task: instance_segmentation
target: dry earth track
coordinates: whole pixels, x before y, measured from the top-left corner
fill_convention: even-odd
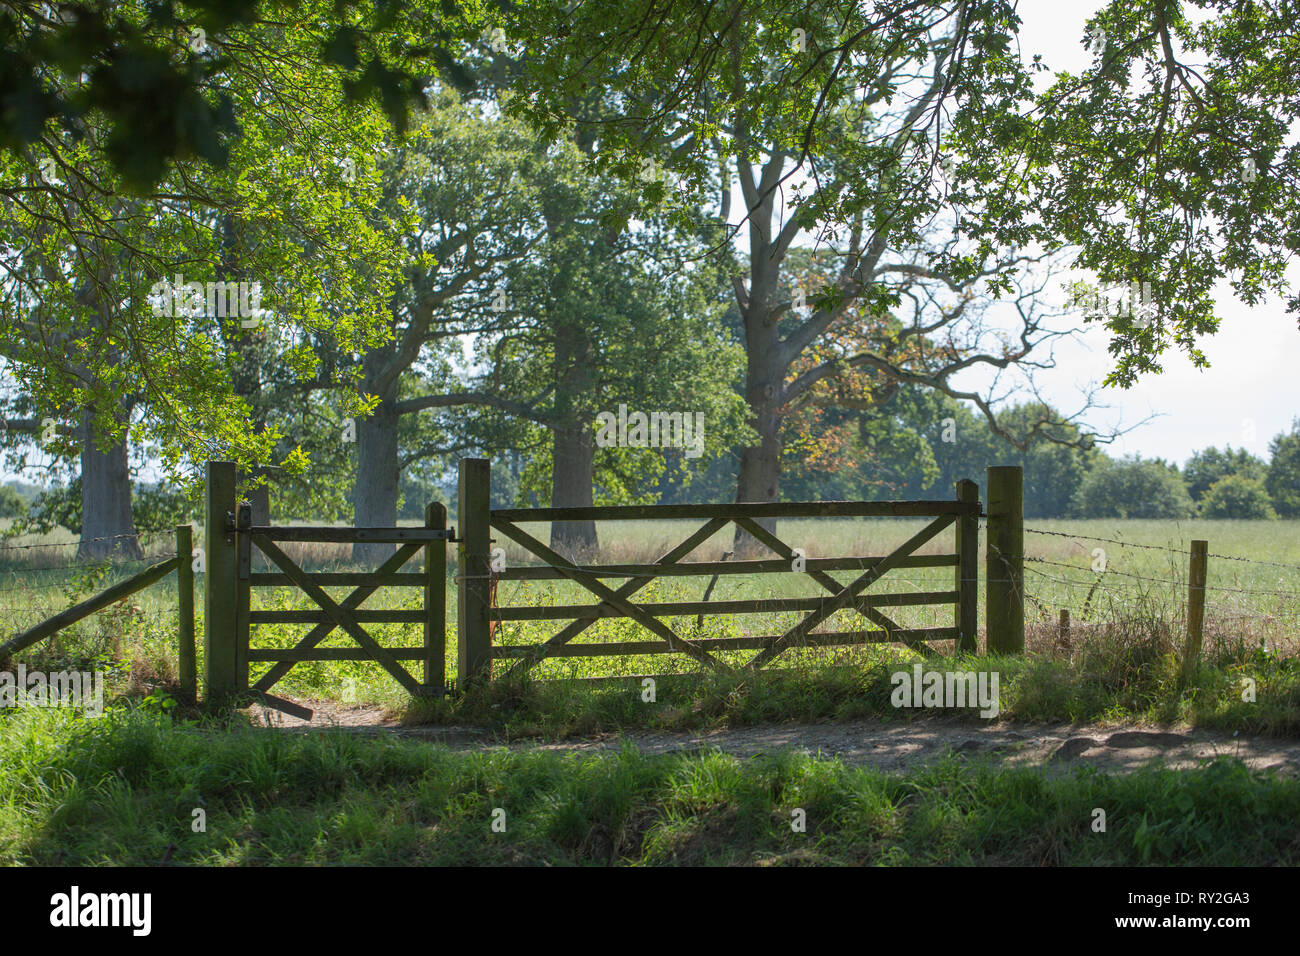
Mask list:
[[[444,744],[455,750],[478,750],[494,747],[592,753],[617,749],[628,740],[648,754],[715,749],[745,758],[789,749],[888,771],[910,770],[951,752],[1010,766],[1038,766],[1053,774],[1086,765],[1107,772],[1129,772],[1155,762],[1174,769],[1192,768],[1220,756],[1239,756],[1249,767],[1300,777],[1300,740],[1228,734],[1185,727],[1085,724],[995,724],[988,727],[930,719],[903,721],[856,720],[837,723],[760,725],[696,732],[632,731],[577,739],[505,741],[479,728],[403,726],[375,706],[347,706],[332,702],[302,701],[316,711],[310,723],[257,707],[251,709],[256,720],[274,728],[307,732],[335,728],[358,733],[389,734]]]

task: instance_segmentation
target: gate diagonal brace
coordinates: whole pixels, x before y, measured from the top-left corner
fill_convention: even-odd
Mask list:
[[[559,554],[505,520],[497,519],[492,522],[495,527],[530,552],[544,559],[563,574],[589,590],[604,601],[619,609],[665,641],[670,649],[681,651],[718,670],[727,671],[732,670],[695,643],[682,638],[637,605],[630,603],[613,590],[605,586],[594,575],[575,569]]]
[[[580,619],[571,622],[545,642],[536,646],[528,657],[522,658],[504,674],[507,678],[524,671],[549,654],[550,650],[567,643],[580,633],[596,623],[598,619]],[[728,523],[728,519],[712,518],[678,545],[664,555],[654,563],[665,566],[676,564],[703,542],[715,534]],[[640,576],[627,581],[614,592],[620,597],[627,597],[654,580],[653,576]]]
[[[735,519],[736,524],[741,527],[776,553],[787,560],[794,559],[794,550],[751,518],[742,517]],[[890,636],[904,629],[891,619],[865,603],[866,599],[859,599],[854,602],[855,609],[881,628]],[[826,572],[814,570],[805,572],[833,595],[837,595],[843,586],[836,579]],[[927,656],[936,656],[937,652],[922,640],[904,637],[899,639],[908,646],[919,651]]]
[[[260,535],[252,535],[253,542],[301,589],[310,597],[364,648],[371,654],[378,663],[414,697],[422,696],[421,685],[380,645],[364,630],[349,610],[340,606],[318,585],[314,582],[267,537]]]
[[[408,544],[402,546],[375,571],[376,577],[396,572],[421,550],[421,544]],[[281,661],[276,663],[256,683],[252,689],[264,693],[269,691],[298,661]],[[313,649],[339,625],[334,622],[324,622],[314,626],[294,648],[295,652]],[[341,604],[348,610],[356,610],[379,589],[379,585],[362,585],[353,590]]]
[[[313,710],[288,700],[251,688],[243,695],[247,701],[259,703],[305,721],[310,721],[314,715]]]
[[[747,669],[756,670],[791,645],[806,636],[814,627],[851,602],[860,592],[880,578],[900,561],[939,533],[955,520],[955,515],[943,515],[933,521],[862,575],[849,584],[841,587],[835,596],[818,610],[811,613],[767,648],[760,652],[745,665]]]

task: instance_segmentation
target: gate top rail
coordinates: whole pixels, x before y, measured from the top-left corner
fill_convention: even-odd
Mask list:
[[[230,531],[239,530],[252,535],[260,535],[272,541],[291,541],[345,543],[399,543],[450,540],[454,538],[454,529],[438,529],[418,527],[403,528],[399,527],[361,528],[326,526],[253,526],[241,529],[228,525]]]
[[[835,517],[935,517],[947,515],[980,515],[980,503],[949,500],[921,500],[917,501],[833,501],[811,502],[764,502],[720,504],[637,505],[516,509],[491,509],[491,517],[519,524],[525,522],[636,519],[669,519]]]

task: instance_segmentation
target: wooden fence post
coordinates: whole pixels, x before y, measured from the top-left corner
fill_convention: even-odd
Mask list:
[[[959,516],[956,523],[956,551],[959,559],[955,573],[958,601],[955,611],[955,626],[960,630],[956,650],[960,653],[975,653],[977,649],[978,607],[978,539],[979,519],[977,513]],[[971,479],[962,479],[956,483],[956,498],[961,503],[979,504],[979,486]]]
[[[442,540],[428,541],[425,547],[424,630],[424,687],[427,695],[440,695],[445,691],[446,611],[446,542]],[[429,503],[425,510],[425,528],[442,530],[447,527],[447,509],[442,503]]]
[[[186,523],[175,528],[177,560],[178,610],[178,677],[181,696],[189,704],[197,701],[197,673],[194,616],[194,584],[192,527]]]
[[[1208,562],[1208,542],[1204,540],[1192,540],[1189,562],[1187,630],[1181,677],[1184,683],[1189,681],[1197,663],[1202,648],[1204,615]]]
[[[1070,611],[1066,608],[1059,609],[1058,624],[1058,643],[1062,648],[1067,650],[1071,649],[1070,631],[1071,627]]]
[[[216,706],[225,705],[240,689],[236,632],[237,553],[234,533],[227,530],[227,521],[233,517],[236,488],[236,463],[210,461],[207,465],[207,495],[205,521],[206,548],[205,597],[205,701]]]
[[[458,681],[462,688],[480,679],[490,679],[491,666],[490,601],[490,461],[486,459],[461,459],[459,463],[458,522]]]
[[[986,615],[987,651],[994,653],[1022,653],[1024,648],[1023,533],[1023,475],[1021,466],[992,466],[987,469]]]

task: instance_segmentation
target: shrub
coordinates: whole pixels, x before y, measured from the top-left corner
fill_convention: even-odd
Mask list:
[[[1201,515],[1207,518],[1249,519],[1275,518],[1276,514],[1270,502],[1270,497],[1262,480],[1233,475],[1221,479],[1212,485],[1201,502]]]
[[[16,490],[8,486],[2,486],[0,490],[0,519],[7,518],[18,518],[27,513],[27,502]]]
[[[1192,516],[1195,510],[1183,478],[1174,467],[1160,459],[1143,460],[1138,456],[1117,461],[1106,459],[1099,461],[1088,473],[1075,496],[1072,507],[1074,516],[1085,518],[1120,518],[1179,519]]]

